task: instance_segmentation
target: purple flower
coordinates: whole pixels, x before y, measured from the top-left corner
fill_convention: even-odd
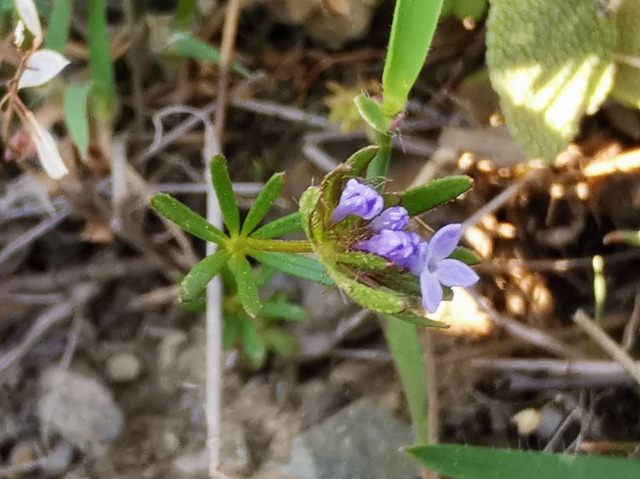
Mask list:
[[[378,233],[363,241],[357,247],[359,250],[380,256],[391,261],[396,265],[402,267],[409,268],[412,262],[416,259],[420,242],[420,237],[415,233],[409,233],[401,231],[383,230]]]
[[[452,287],[467,287],[473,285],[479,280],[479,276],[466,264],[458,260],[447,258],[455,249],[460,239],[462,231],[462,224],[450,224],[443,227],[434,234],[429,243],[425,242],[419,246],[418,260],[410,269],[414,274],[419,275],[420,286],[423,306],[428,313],[434,313],[437,309],[444,296],[443,286]]]
[[[399,231],[403,230],[407,227],[409,220],[409,216],[407,210],[399,205],[394,207],[391,207],[385,210],[378,216],[373,219],[369,225],[369,229],[374,232],[378,233],[383,230],[390,230]]]
[[[336,223],[342,221],[347,215],[356,215],[366,220],[370,220],[379,215],[384,206],[384,201],[381,195],[373,188],[367,185],[361,183],[355,179],[350,179],[347,183],[341,195],[339,202],[332,215],[332,221]]]

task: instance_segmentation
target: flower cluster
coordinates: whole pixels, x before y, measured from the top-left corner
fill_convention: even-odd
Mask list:
[[[434,313],[445,296],[443,287],[468,287],[476,283],[479,277],[469,266],[459,260],[448,258],[453,252],[461,238],[462,228],[460,224],[449,224],[437,231],[428,243],[415,233],[404,231],[410,221],[407,210],[400,206],[390,207],[383,211],[384,201],[381,195],[373,188],[354,179],[350,179],[342,193],[338,204],[333,213],[332,220],[337,223],[351,214],[370,221],[368,228],[374,235],[356,244],[356,249],[380,256],[409,271],[419,277],[423,308],[429,313]]]

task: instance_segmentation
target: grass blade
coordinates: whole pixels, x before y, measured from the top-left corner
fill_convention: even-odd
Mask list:
[[[68,86],[64,95],[64,105],[65,121],[70,135],[80,154],[83,158],[87,157],[90,140],[88,109],[88,96],[92,85],[89,81],[82,83],[74,83]]]
[[[493,449],[461,445],[441,444],[442,445],[415,446],[405,450],[408,455],[435,472],[459,479],[565,479],[569,478],[590,479],[600,479],[609,477],[619,479],[635,479],[640,477],[640,461],[631,459],[544,453],[504,449]]]
[[[276,173],[266,183],[258,195],[255,201],[249,211],[242,227],[241,234],[247,235],[252,232],[265,216],[271,207],[273,203],[280,194],[284,184],[284,173]]]
[[[202,41],[187,34],[180,33],[174,36],[173,46],[179,55],[185,58],[189,58],[211,64],[219,66],[221,53],[218,49]],[[250,72],[238,62],[233,62],[231,66],[232,71],[246,78],[250,77]]]
[[[220,207],[224,222],[229,231],[233,235],[238,235],[240,228],[240,216],[235,195],[232,188],[232,183],[228,171],[225,158],[221,155],[216,155],[211,162],[211,178]]]
[[[217,228],[209,223],[201,216],[176,199],[166,194],[157,194],[151,200],[150,204],[155,211],[176,224],[188,233],[203,240],[219,244],[223,244],[227,239],[226,235]]]
[[[424,363],[421,347],[418,337],[418,329],[414,325],[390,316],[384,316],[388,319],[385,331],[386,340],[402,383],[417,441],[421,443],[426,443],[428,438],[427,409],[427,394],[426,367]]]
[[[116,97],[115,76],[109,50],[109,43],[106,0],[88,0],[89,64],[92,79],[96,89],[94,98],[96,102],[96,114],[103,121],[110,120]]]
[[[48,23],[47,34],[45,44],[45,48],[53,50],[64,54],[68,38],[72,12],[72,0],[54,0],[53,7],[50,14]]]

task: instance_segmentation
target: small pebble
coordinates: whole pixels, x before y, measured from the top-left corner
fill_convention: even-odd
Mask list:
[[[123,352],[115,354],[108,358],[105,365],[107,376],[112,382],[121,383],[131,382],[139,377],[142,371],[142,363],[138,357],[130,353]]]

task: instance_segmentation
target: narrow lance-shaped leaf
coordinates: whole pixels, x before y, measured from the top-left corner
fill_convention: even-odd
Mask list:
[[[189,302],[195,299],[206,289],[207,285],[219,272],[229,260],[229,255],[226,250],[221,249],[208,256],[195,265],[189,272],[182,281],[180,285],[180,294],[182,302]]]
[[[64,96],[64,105],[65,121],[70,135],[82,157],[86,159],[90,142],[88,107],[88,97],[92,84],[89,82],[71,84],[66,90]]]
[[[415,216],[425,212],[454,199],[458,196],[467,191],[472,185],[472,179],[466,176],[452,176],[435,180],[423,185],[407,190],[401,197],[400,203],[408,212],[410,216]]]
[[[266,183],[258,195],[255,201],[249,211],[243,224],[241,232],[244,236],[252,232],[255,228],[265,216],[271,207],[273,203],[280,194],[284,184],[284,173],[276,173]]]
[[[67,43],[71,18],[73,6],[73,0],[54,0],[53,7],[49,17],[47,36],[45,43],[46,47],[57,52],[64,53]]]
[[[188,34],[181,33],[176,35],[172,38],[174,47],[179,54],[184,57],[202,61],[214,65],[219,65],[221,54],[218,49]],[[233,62],[231,68],[234,72],[244,77],[250,77],[250,72],[244,66],[237,62]]]
[[[604,478],[633,479],[640,477],[640,461],[633,459],[543,453],[518,450],[498,449],[459,445],[441,444],[442,445],[415,446],[405,450],[408,455],[435,472],[458,479],[538,479],[542,478],[555,479],[575,478],[584,479],[600,479]]]
[[[58,150],[56,141],[51,134],[36,119],[31,111],[27,111],[24,118],[24,126],[36,148],[41,165],[49,177],[56,180],[66,176],[69,172]]]
[[[293,276],[312,281],[329,286],[334,286],[335,284],[322,264],[310,258],[285,253],[263,252],[254,252],[250,254],[264,265]]]
[[[297,305],[284,300],[269,300],[264,303],[259,316],[269,319],[280,319],[290,321],[300,321],[306,319],[306,313],[305,309]]]
[[[298,231],[302,230],[301,216],[299,211],[287,215],[266,224],[255,231],[251,235],[252,238],[261,239],[271,239],[280,237]]]
[[[241,334],[243,346],[243,350],[247,358],[253,367],[257,368],[261,366],[266,358],[267,350],[264,338],[260,335],[251,319],[245,316],[241,316]]]
[[[250,316],[255,317],[262,306],[260,300],[256,283],[251,266],[245,256],[232,256],[228,262],[228,266],[235,280],[237,287],[237,295],[245,310]]]
[[[171,221],[190,234],[203,240],[219,244],[223,244],[227,238],[225,234],[217,228],[209,223],[201,216],[176,199],[166,194],[161,193],[155,195],[151,200],[150,204],[155,211]]]
[[[224,222],[231,234],[234,235],[238,234],[240,229],[240,218],[236,198],[232,186],[224,156],[219,155],[212,158],[210,167],[212,183],[217,197]]]
[[[389,44],[383,74],[384,108],[387,116],[394,116],[403,110],[409,94],[424,64],[431,41],[436,28],[443,0],[397,0],[395,8]]]
[[[389,120],[383,112],[382,105],[373,99],[363,94],[360,94],[353,99],[360,115],[367,124],[377,132],[383,133],[387,131],[389,122]]]
[[[426,443],[428,439],[427,408],[427,393],[426,370],[417,328],[413,325],[402,321],[396,318],[387,316],[387,324],[384,331],[387,343],[402,383],[417,441],[421,443]]]

